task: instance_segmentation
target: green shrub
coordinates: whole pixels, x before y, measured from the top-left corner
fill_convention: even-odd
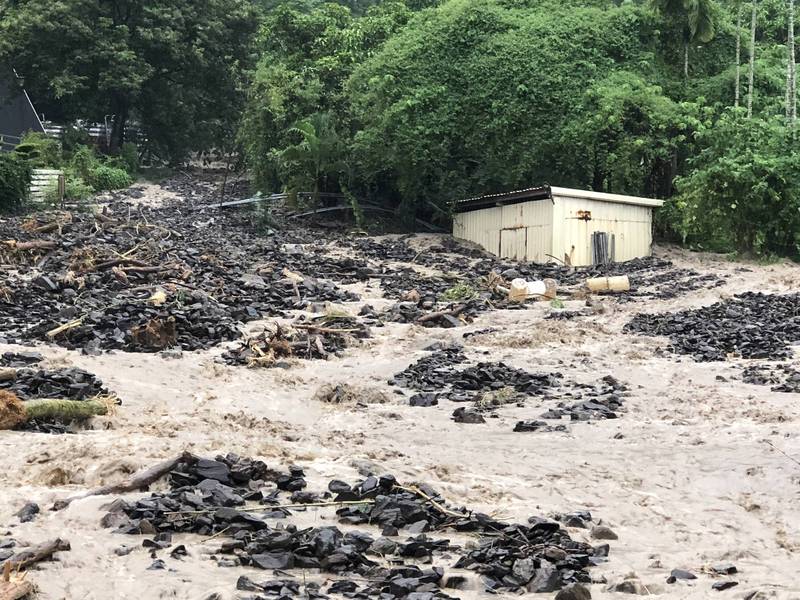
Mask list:
[[[14,153],[4,154],[0,153],[0,211],[16,210],[26,201],[28,193],[28,187],[31,177],[31,168],[29,164]]]
[[[132,178],[125,169],[115,165],[123,164],[120,159],[114,159],[104,162],[98,157],[93,148],[83,147],[76,151],[71,160],[71,170],[95,191],[101,191],[122,189],[128,187],[133,182]]]
[[[65,154],[69,154],[78,150],[82,147],[89,146],[91,143],[91,139],[87,130],[81,127],[73,126],[72,125],[66,127],[62,136],[62,146]]]
[[[123,169],[103,164],[92,169],[87,180],[89,184],[97,191],[124,189],[131,185],[133,181],[130,175]]]
[[[24,135],[20,143],[14,150],[17,155],[24,159],[34,168],[56,168],[60,166],[62,162],[61,151],[61,146],[58,140],[49,137],[42,133],[29,133]]]
[[[101,164],[93,148],[87,146],[83,146],[78,149],[71,158],[70,165],[77,175],[86,181],[90,180],[90,175],[92,171],[101,165]]]
[[[128,174],[133,175],[137,173],[139,169],[139,158],[138,149],[136,145],[130,142],[126,142],[121,146],[119,158],[121,162],[121,166],[125,169]]]

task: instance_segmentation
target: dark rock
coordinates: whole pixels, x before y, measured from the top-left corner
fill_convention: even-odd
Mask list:
[[[32,502],[28,502],[15,514],[19,519],[21,523],[32,522],[36,517],[36,516],[40,511],[38,504]]]
[[[712,566],[712,571],[717,574],[724,575],[736,574],[738,572],[737,568],[734,564],[730,563],[720,563]]]
[[[617,534],[607,526],[599,525],[592,528],[590,534],[592,538],[600,540],[617,540],[618,538]]]
[[[420,393],[415,395],[410,398],[409,402],[410,406],[423,407],[428,407],[438,405],[438,399],[437,394],[428,392],[429,393]]]
[[[719,591],[724,591],[728,589],[732,588],[738,585],[738,581],[729,580],[724,581],[720,581],[716,582],[712,585],[712,589]]]
[[[668,584],[672,584],[679,580],[692,580],[697,579],[697,576],[689,571],[680,569],[673,569],[670,575],[666,581]]]
[[[555,600],[591,600],[591,594],[588,588],[579,583],[573,583],[565,587],[558,592],[555,597]]]
[[[294,556],[289,552],[269,552],[271,553],[255,554],[250,557],[252,565],[265,570],[272,569],[290,569],[294,567]]]
[[[454,410],[452,417],[456,423],[477,424],[484,423],[486,422],[483,416],[475,409],[471,409],[464,407],[460,407]]]

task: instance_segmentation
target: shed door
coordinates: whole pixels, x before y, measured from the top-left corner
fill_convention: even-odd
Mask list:
[[[499,256],[502,258],[508,258],[518,260],[526,260],[527,242],[527,228],[523,227],[515,227],[517,228],[502,229],[500,233],[500,241]]]

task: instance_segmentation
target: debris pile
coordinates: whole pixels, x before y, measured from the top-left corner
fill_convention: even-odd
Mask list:
[[[102,381],[93,374],[78,368],[44,369],[34,366],[43,359],[37,353],[5,353],[2,357],[2,364],[11,365],[10,368],[0,368],[0,429],[12,429],[50,433],[65,433],[69,424],[73,422],[83,422],[94,416],[107,414],[111,406],[120,403],[119,399],[105,388]],[[27,365],[18,368],[12,365]]]
[[[469,361],[460,347],[451,346],[435,350],[394,376],[388,383],[420,392],[410,398],[410,405],[425,407],[438,405],[441,398],[456,402],[474,402],[474,408],[460,407],[453,412],[454,421],[464,423],[484,423],[482,412],[492,411],[499,406],[516,403],[522,405],[529,396],[558,403],[541,415],[541,419],[560,420],[568,416],[571,421],[584,421],[617,418],[622,410],[627,386],[609,374],[593,384],[586,384],[564,379],[562,373],[533,373],[498,362],[482,362],[462,368],[456,366]],[[541,421],[520,421],[514,431],[541,431],[564,430],[559,426],[552,427]]]
[[[12,392],[22,400],[50,398],[82,401],[97,396],[110,394],[101,381],[93,374],[79,368],[47,369],[20,368],[9,374],[8,378],[0,377],[0,389]]]
[[[606,560],[609,548],[572,540],[558,522],[532,516],[526,524],[505,523],[487,515],[448,505],[442,496],[428,486],[403,486],[391,475],[369,477],[353,485],[337,480],[330,481],[327,492],[319,494],[306,493],[302,469],[294,467],[288,475],[278,475],[261,462],[230,455],[213,460],[193,458],[179,462],[170,474],[170,490],[131,502],[117,500],[102,522],[122,533],[148,535],[143,544],[163,569],[165,565],[157,552],[170,550],[171,559],[179,560],[187,551],[183,545],[172,548],[172,534],[181,531],[224,537],[215,558],[221,566],[244,565],[269,570],[316,569],[338,575],[326,593],[344,593],[353,598],[448,598],[442,588],[459,586],[466,579],[458,574],[445,578],[445,569],[437,564],[457,556],[451,567],[480,573],[485,590],[496,593],[526,591],[549,592],[577,582],[590,582],[588,567]],[[334,526],[300,528],[290,522],[292,511],[310,506],[335,508],[338,520],[347,530]],[[272,580],[261,584],[242,576],[237,583],[238,590],[296,595],[300,588],[290,580]],[[447,530],[479,536],[476,546],[464,549],[445,538],[428,534]],[[355,526],[380,527],[381,537],[351,528]],[[419,561],[433,566],[422,569]]]
[[[282,359],[294,358],[311,359],[327,359],[331,356],[341,356],[342,352],[358,340],[370,337],[369,328],[353,317],[345,316],[328,316],[320,319],[310,320],[299,319],[289,326],[274,325],[243,341],[236,347],[223,353],[222,360],[231,365],[246,365],[250,367],[273,367]]]
[[[761,359],[783,359],[792,356],[790,345],[800,341],[800,294],[775,295],[747,292],[702,308],[671,313],[637,315],[625,326],[624,331],[652,336],[668,336],[671,341],[669,348],[673,352],[690,355],[697,361],[720,361],[730,357],[737,357]]]
[[[201,349],[240,337],[238,324],[267,316],[283,316],[284,311],[308,307],[312,303],[328,301],[355,301],[358,296],[338,289],[334,283],[301,274],[358,271],[352,260],[325,256],[313,247],[297,255],[283,252],[288,243],[309,242],[310,233],[299,231],[284,232],[279,239],[261,237],[247,227],[242,216],[218,215],[211,217],[176,207],[135,209],[120,202],[106,205],[102,213],[70,215],[68,220],[42,213],[32,227],[19,219],[7,219],[0,228],[0,236],[14,240],[16,273],[5,280],[0,296],[0,308],[6,317],[0,341],[11,342],[50,341],[71,349],[153,351],[174,345],[186,350]],[[36,243],[36,250],[19,250]]]
[[[772,366],[768,365],[751,365],[746,367],[742,374],[742,380],[746,383],[757,385],[770,385],[771,391],[791,393],[800,393],[800,371],[794,365],[786,364],[777,364]]]

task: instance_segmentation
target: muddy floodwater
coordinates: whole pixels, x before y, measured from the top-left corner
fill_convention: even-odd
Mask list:
[[[209,457],[230,452],[262,460],[275,470],[298,464],[305,471],[309,490],[324,490],[331,478],[354,482],[368,474],[392,473],[399,481],[428,483],[453,505],[466,506],[513,522],[585,509],[616,534],[607,560],[592,568],[591,598],[625,598],[613,586],[630,579],[641,593],[667,599],[736,598],[800,598],[800,396],[743,382],[742,371],[754,362],[732,356],[723,361],[697,362],[690,355],[671,353],[668,339],[622,332],[636,314],[699,308],[745,291],[786,294],[800,288],[800,266],[740,264],[718,257],[656,247],[656,256],[723,281],[721,285],[696,289],[672,298],[642,297],[623,302],[613,296],[594,297],[588,312],[585,299],[564,299],[564,310],[582,313],[570,319],[547,318],[555,309],[547,302],[532,303],[525,309],[482,310],[461,327],[445,328],[395,322],[369,327],[372,335],[323,360],[287,359],[260,369],[223,363],[221,355],[239,342],[223,342],[207,350],[139,353],[117,350],[90,355],[37,341],[46,368],[78,367],[96,375],[123,403],[79,432],[57,435],[27,431],[0,431],[0,538],[14,538],[18,548],[56,538],[69,540],[72,550],[28,573],[44,600],[239,598],[235,583],[242,574],[265,581],[271,574],[250,567],[218,566],[212,558],[222,540],[195,535],[175,536],[189,551],[180,561],[161,553],[167,569],[147,570],[154,558],[141,543],[145,536],[128,536],[100,526],[108,504],[118,496],[98,496],[75,501],[63,511],[49,511],[55,500],[120,480],[183,451]],[[455,423],[451,415],[460,404],[443,397],[435,406],[409,406],[412,391],[388,384],[395,375],[430,352],[425,349],[438,342],[441,347],[459,343],[470,363],[497,362],[532,372],[558,372],[571,381],[589,383],[610,375],[628,386],[619,418],[564,422],[563,430],[514,432],[517,422],[536,419],[554,403],[536,396],[491,408],[483,423]],[[390,304],[376,277],[338,286],[361,299],[336,304],[355,317],[365,303],[378,310]],[[295,522],[308,526],[337,525],[336,513],[326,506],[297,511]],[[13,516],[27,502],[37,502],[42,512],[26,524]],[[487,597],[476,577],[466,589],[449,592],[457,598]],[[673,568],[691,571],[698,578],[666,583]],[[737,574],[720,576],[711,569],[721,563],[734,563]],[[588,529],[569,528],[572,539],[593,543]],[[251,320],[244,328],[253,332],[282,318]],[[437,237],[429,235],[406,240],[421,251]],[[332,402],[324,389],[345,384],[351,387]],[[712,584],[733,579],[739,585],[717,593]],[[0,352],[32,350],[30,345],[2,344]],[[113,552],[123,544],[137,547],[124,557]],[[124,494],[131,501],[147,492]],[[328,576],[308,573],[321,582]],[[166,489],[162,480],[152,490]]]

